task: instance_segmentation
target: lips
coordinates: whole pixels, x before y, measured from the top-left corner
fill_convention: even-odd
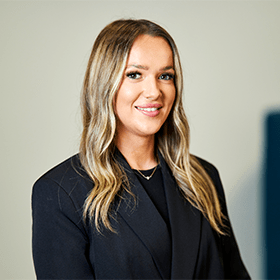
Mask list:
[[[150,117],[154,117],[158,115],[159,114],[159,110],[163,107],[162,106],[161,104],[144,104],[146,105],[136,106],[135,107],[136,109],[145,115]]]
[[[161,108],[156,108],[154,107],[150,108],[146,108],[138,107],[136,106],[137,109],[142,111],[153,112],[160,109]]]

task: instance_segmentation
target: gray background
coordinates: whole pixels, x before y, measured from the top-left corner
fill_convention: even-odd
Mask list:
[[[81,130],[79,106],[79,95],[87,62],[94,39],[106,24],[121,17],[144,18],[157,22],[169,31],[177,43],[181,55],[185,80],[185,107],[191,127],[191,152],[215,164],[220,172],[226,194],[230,216],[244,261],[253,279],[263,278],[265,248],[262,237],[262,189],[264,146],[264,117],[269,111],[280,107],[280,35],[280,1],[134,1],[0,1],[0,24],[1,36],[0,55],[1,99],[0,103],[1,125],[1,222],[0,279],[35,279],[31,253],[31,221],[30,198],[32,185],[39,176],[52,167],[78,151],[79,137]]]

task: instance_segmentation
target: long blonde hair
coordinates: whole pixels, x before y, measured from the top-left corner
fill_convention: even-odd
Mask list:
[[[81,99],[83,130],[80,145],[80,159],[84,168],[94,183],[94,187],[86,199],[84,207],[84,217],[89,217],[99,232],[101,224],[113,232],[110,222],[110,208],[117,195],[121,195],[123,191],[130,192],[129,183],[125,174],[114,156],[115,149],[116,119],[113,107],[113,99],[121,83],[128,56],[133,43],[138,36],[143,34],[162,37],[168,42],[172,50],[175,72],[175,79],[176,97],[171,111],[166,121],[156,136],[157,147],[171,170],[183,195],[194,207],[198,208],[209,221],[211,225],[218,233],[223,234],[223,216],[215,187],[209,176],[196,158],[189,153],[189,128],[182,104],[183,78],[179,54],[174,41],[167,31],[160,26],[148,20],[135,20],[130,19],[115,21],[106,26],[100,33],[96,39],[88,63]]]

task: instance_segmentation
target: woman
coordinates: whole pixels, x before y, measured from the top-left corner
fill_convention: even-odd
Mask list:
[[[162,28],[156,24],[146,20],[118,20],[105,27],[95,41],[86,72],[82,96],[83,128],[79,153],[54,168],[41,177],[34,185],[32,198],[33,210],[33,255],[36,273],[39,279],[218,279],[250,279],[242,262],[227,214],[224,194],[217,170],[210,163],[189,154],[189,130],[182,104],[182,72],[177,48],[171,36]]]

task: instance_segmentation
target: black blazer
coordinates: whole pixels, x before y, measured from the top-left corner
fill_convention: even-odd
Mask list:
[[[118,160],[127,173],[136,201],[125,192],[124,199],[116,200],[113,209],[111,223],[117,234],[104,229],[100,235],[88,222],[84,223],[82,219],[83,205],[88,194],[93,187],[92,182],[81,166],[78,155],[72,157],[54,168],[45,174],[34,184],[32,196],[33,218],[33,256],[35,268],[38,279],[246,279],[250,278],[242,262],[235,238],[228,220],[229,236],[220,236],[214,232],[208,222],[198,210],[190,205],[182,196],[168,166],[159,154],[170,221],[171,232],[168,227],[122,155],[118,153]],[[224,214],[228,217],[223,189],[218,173],[214,166],[205,161],[200,159],[202,164],[213,180],[218,192]]]

